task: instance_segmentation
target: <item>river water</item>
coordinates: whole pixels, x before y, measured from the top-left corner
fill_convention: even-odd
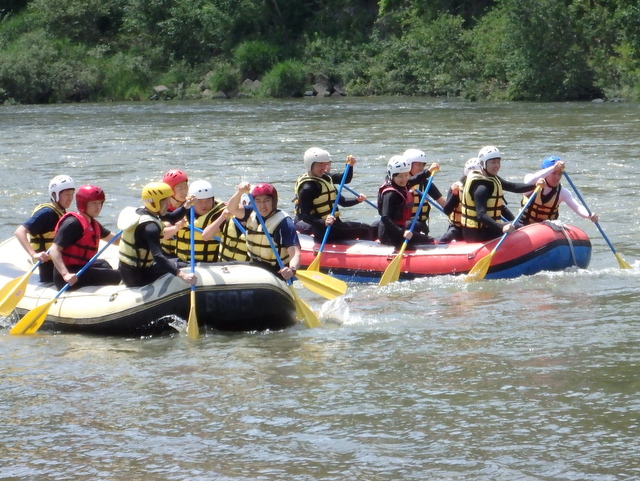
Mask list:
[[[330,150],[337,171],[348,153],[358,158],[352,187],[374,199],[389,157],[408,148],[420,148],[443,168],[434,181],[443,192],[460,176],[464,161],[484,145],[497,145],[505,154],[500,175],[518,181],[552,153],[563,158],[574,181],[620,255],[635,268],[623,271],[595,226],[563,208],[561,220],[580,226],[592,237],[593,257],[588,270],[540,274],[525,278],[468,284],[453,276],[387,285],[350,285],[346,297],[329,302],[299,287],[301,296],[320,314],[324,327],[312,330],[299,327],[276,333],[224,335],[209,333],[194,343],[183,334],[147,339],[123,339],[44,333],[29,337],[14,337],[0,328],[0,480],[390,480],[460,479],[489,480],[603,480],[640,479],[640,331],[638,327],[639,225],[637,206],[640,159],[640,107],[635,104],[600,104],[468,103],[396,98],[30,106],[0,106],[0,189],[5,207],[0,212],[0,238],[7,239],[38,202],[45,201],[48,180],[60,172],[104,188],[108,198],[100,220],[114,229],[118,212],[127,205],[137,205],[140,188],[172,168],[184,169],[192,179],[210,179],[218,198],[226,199],[240,180],[273,182],[280,192],[281,206],[290,211],[294,179],[303,171],[302,152],[314,145]],[[374,221],[375,210],[364,204],[343,211],[344,219]],[[435,234],[444,233],[447,221],[436,212],[430,225]],[[507,193],[513,208],[518,197]]]

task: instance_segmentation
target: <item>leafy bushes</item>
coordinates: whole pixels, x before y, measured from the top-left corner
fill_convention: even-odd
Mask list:
[[[302,62],[294,60],[288,60],[277,64],[264,76],[262,83],[262,92],[267,96],[280,98],[301,96],[304,92],[305,88],[307,84],[306,67]]]

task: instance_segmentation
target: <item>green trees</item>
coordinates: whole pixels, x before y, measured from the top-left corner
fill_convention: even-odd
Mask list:
[[[0,101],[39,102],[148,98],[154,84],[181,85],[193,93],[206,77],[208,85],[235,92],[245,78],[262,80],[263,88],[253,94],[276,96],[298,95],[311,87],[315,75],[322,74],[334,82],[341,82],[349,95],[407,95],[460,96],[467,99],[548,100],[588,99],[603,95],[640,99],[640,6],[629,0],[433,0],[315,0],[305,3],[295,0],[35,0],[7,0],[0,9]]]

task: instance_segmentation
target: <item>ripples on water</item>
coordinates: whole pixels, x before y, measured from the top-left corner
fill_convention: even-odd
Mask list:
[[[638,271],[637,168],[639,164],[638,106],[621,104],[473,104],[407,99],[352,99],[346,102],[260,102],[119,104],[0,108],[1,191],[8,207],[0,213],[2,239],[7,237],[45,194],[46,184],[60,166],[77,180],[101,184],[109,196],[101,220],[112,226],[121,207],[137,204],[139,188],[171,167],[184,167],[192,178],[212,179],[218,198],[228,198],[238,180],[273,180],[286,201],[301,170],[301,152],[315,144],[332,151],[337,171],[346,153],[359,157],[353,187],[373,198],[389,156],[417,146],[443,166],[435,181],[442,191],[458,177],[464,161],[485,144],[497,144],[506,154],[501,174],[516,181],[553,153],[567,159],[571,174],[619,252],[635,269],[623,271],[595,228],[563,209],[563,219],[585,228],[595,245],[590,268],[585,271],[540,274],[533,277],[467,284],[454,277],[423,279],[380,288],[376,285],[351,285],[347,297],[329,303],[307,292],[300,292],[326,323],[320,330],[291,329],[280,333],[225,335],[211,333],[194,343],[181,334],[151,339],[118,339],[46,334],[20,339],[0,330],[0,404],[4,416],[0,429],[0,479],[332,480],[517,479],[617,480],[638,478],[639,398]],[[373,220],[375,212],[365,205],[345,211],[345,218]],[[432,231],[444,232],[444,220],[434,216]]]

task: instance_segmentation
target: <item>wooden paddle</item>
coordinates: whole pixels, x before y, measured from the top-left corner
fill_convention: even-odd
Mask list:
[[[332,225],[332,223],[326,227],[322,242],[319,250],[316,257],[308,267],[307,270],[312,271],[319,271],[320,261],[321,256],[329,235]],[[341,181],[337,190],[336,197],[334,201],[330,215],[334,216],[337,209],[338,203],[340,199],[341,193],[347,177],[351,164],[347,161]]]
[[[52,305],[70,286],[68,282],[50,301],[31,310],[10,330],[10,335],[33,334],[38,330],[44,321]],[[76,273],[76,277],[80,277],[95,261],[123,232],[121,229],[114,237],[107,242],[105,246],[101,249]]]
[[[196,296],[195,285],[190,285],[190,308],[187,327],[187,334],[189,338],[194,340],[199,338],[199,329],[196,310]],[[192,205],[190,208],[190,270],[191,274],[195,274],[195,228],[194,224],[195,220],[195,210]]]
[[[496,252],[506,238],[509,232],[503,234],[500,240],[495,247],[489,254],[478,261],[469,272],[465,279],[466,282],[471,282],[481,280],[486,276],[491,263],[491,261]],[[516,217],[512,222],[513,224],[517,223],[520,218],[527,209],[542,188],[542,185],[537,185],[527,201]]]
[[[595,222],[595,224],[604,239],[615,256],[618,262],[620,269],[630,269],[633,267],[626,262],[616,250],[606,235],[598,222]],[[592,213],[578,190],[570,178],[566,171],[564,171],[564,175],[581,202],[587,211],[590,216]]]
[[[379,282],[379,286],[385,286],[391,283],[398,281],[400,273],[402,260],[404,252],[410,240],[405,238],[398,254],[391,262],[385,270]],[[436,172],[435,170],[430,177],[422,195],[416,212],[412,221],[409,231],[413,232],[426,197]]]
[[[305,324],[307,328],[312,328],[319,327],[321,324],[317,317],[306,303],[300,299],[290,279],[286,281],[286,282],[290,289],[294,298],[297,314],[302,316]],[[247,194],[257,219],[262,227],[264,234],[267,239],[281,269],[285,268],[280,255],[269,232],[266,227],[263,217],[259,212],[252,195]]]
[[[28,282],[31,275],[41,263],[41,261],[37,261],[34,265],[31,270],[22,276],[6,283],[4,287],[0,291],[0,316],[5,317],[9,316],[23,297],[25,293]],[[47,254],[50,252],[47,249]]]

